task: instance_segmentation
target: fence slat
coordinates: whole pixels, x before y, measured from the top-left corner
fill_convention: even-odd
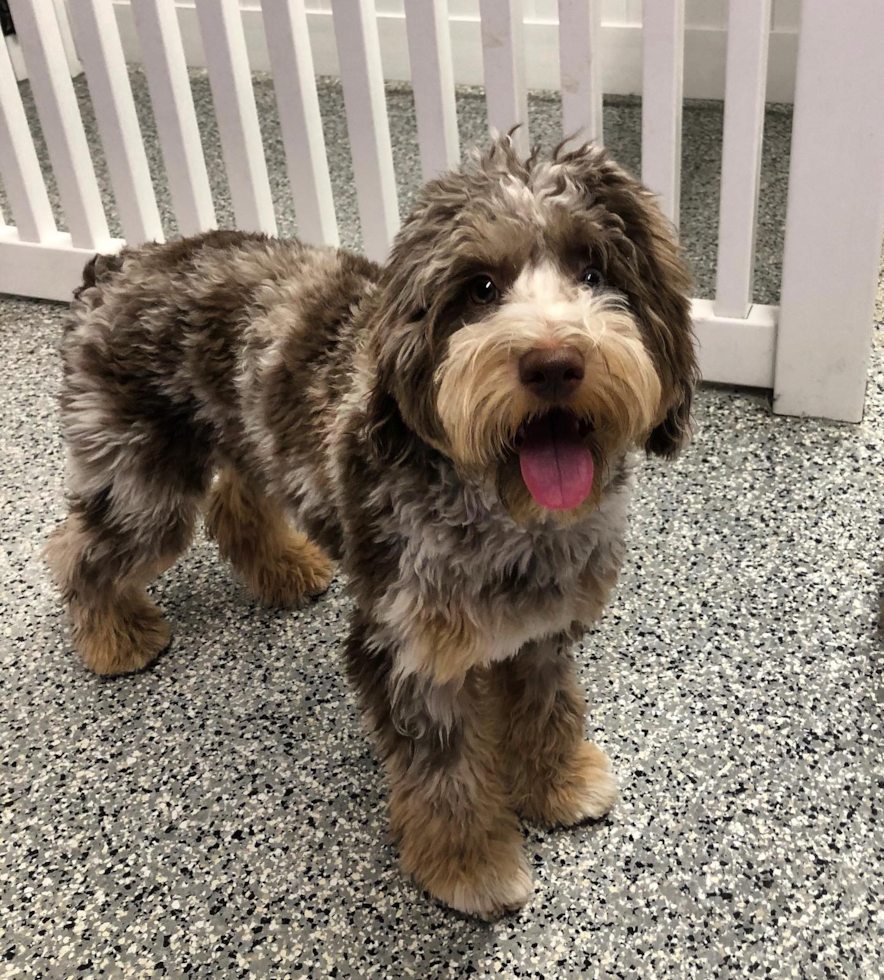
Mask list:
[[[76,77],[83,72],[83,67],[79,59],[74,40],[68,15],[67,0],[50,0],[54,6],[61,39],[66,58],[70,76]]]
[[[237,226],[244,230],[276,234],[277,228],[252,83],[239,0],[202,0],[196,5],[224,159]]]
[[[364,249],[369,258],[380,261],[385,258],[399,223],[397,197],[381,61],[378,31],[373,0],[333,0],[332,6],[335,35],[340,56],[340,67],[354,170]]]
[[[643,0],[642,160],[642,180],[658,197],[662,210],[674,223],[678,223],[680,190],[684,33],[684,0]]]
[[[857,421],[862,417],[873,325],[873,314],[884,226],[884,130],[879,111],[884,102],[884,63],[879,46],[884,35],[884,5],[878,0],[858,0],[840,5],[834,17],[830,0],[806,0],[802,3],[794,112],[773,409],[781,413]]]
[[[152,105],[178,228],[182,235],[191,235],[215,227],[216,219],[185,60],[184,51],[175,8],[171,0],[138,0],[132,6],[141,47]]]
[[[292,194],[298,223],[298,236],[310,244],[338,246],[339,239],[315,78],[304,0],[263,0],[263,18]]]
[[[84,67],[113,186],[124,234],[129,244],[163,240],[163,232],[119,34],[111,0],[69,0],[69,9],[79,55]]]
[[[414,94],[423,176],[427,180],[457,165],[460,159],[448,8],[448,0],[414,0],[406,7],[406,22],[412,82]]]
[[[480,0],[481,29],[487,108],[490,128],[504,134],[517,124],[522,124],[513,137],[514,142],[520,153],[527,153],[530,144],[528,126],[528,107],[524,68],[523,19],[522,0]]]
[[[0,39],[0,171],[20,240],[41,243],[58,232],[20,95],[13,68],[6,44]]]
[[[73,244],[77,247],[100,249],[105,246],[109,237],[108,227],[71,77],[59,26],[53,6],[41,0],[11,0],[10,4],[29,77],[32,91]]]
[[[559,0],[559,39],[563,133],[565,137],[578,133],[582,139],[603,143],[601,64],[601,0]]]
[[[726,83],[715,311],[717,315],[728,317],[746,317],[752,302],[756,224],[763,134],[768,47],[771,17],[771,0],[730,0],[728,20]]]

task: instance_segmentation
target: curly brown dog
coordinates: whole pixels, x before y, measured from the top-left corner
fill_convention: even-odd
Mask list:
[[[635,449],[671,456],[685,439],[696,373],[687,274],[670,230],[649,192],[598,149],[588,146],[522,161],[508,138],[425,187],[383,269],[353,254],[236,232],[218,232],[98,258],[88,266],[64,340],[63,430],[69,453],[70,514],[46,548],[71,618],[73,641],[87,667],[101,674],[130,673],[150,663],[169,642],[169,630],[144,587],[186,549],[201,511],[220,549],[262,602],[291,606],[326,589],[339,560],[356,603],[345,661],[388,768],[391,822],[405,867],[427,890],[459,910],[488,917],[523,904],[533,891],[516,815],[567,826],[606,813],[618,792],[604,752],[584,739],[584,706],[569,647],[605,607],[621,563]]]

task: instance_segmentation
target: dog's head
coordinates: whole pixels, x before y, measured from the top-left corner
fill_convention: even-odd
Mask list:
[[[601,471],[612,456],[636,445],[663,456],[673,455],[687,437],[691,394],[698,374],[690,321],[689,278],[670,228],[647,189],[610,160],[603,150],[587,145],[571,151],[557,150],[549,160],[519,159],[508,137],[462,167],[427,184],[396,240],[386,271],[384,293],[372,336],[378,371],[371,409],[374,443],[381,456],[401,455],[419,438],[448,456],[462,472],[492,476],[509,511],[525,519],[562,511],[571,516],[596,503],[602,483]]]

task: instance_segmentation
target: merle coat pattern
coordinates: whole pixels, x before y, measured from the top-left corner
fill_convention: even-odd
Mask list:
[[[326,589],[339,561],[357,605],[345,651],[346,664],[388,769],[391,821],[405,869],[432,893],[463,912],[489,917],[525,903],[532,887],[515,814],[565,826],[604,814],[617,798],[605,753],[583,738],[584,707],[569,646],[602,612],[623,560],[625,528],[636,448],[669,456],[685,441],[696,366],[690,326],[687,276],[671,233],[648,192],[599,150],[588,146],[522,161],[507,138],[426,187],[383,268],[351,253],[225,230],[97,258],[87,267],[63,342],[62,426],[69,456],[69,515],[46,549],[70,616],[73,641],[88,668],[107,675],[139,670],[167,646],[169,630],[143,586],[185,550],[201,511],[223,554],[265,602],[291,606]],[[521,476],[519,442],[537,418],[577,433],[595,466],[591,488],[578,506],[547,510]],[[517,366],[536,349],[568,351],[580,369],[567,396],[544,394]]]

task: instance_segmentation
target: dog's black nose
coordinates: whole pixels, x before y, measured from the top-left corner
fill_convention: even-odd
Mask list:
[[[575,392],[584,378],[585,364],[583,355],[574,347],[567,346],[555,348],[541,348],[530,351],[519,359],[519,374],[522,384],[543,400],[551,402],[560,402],[568,400]]]

